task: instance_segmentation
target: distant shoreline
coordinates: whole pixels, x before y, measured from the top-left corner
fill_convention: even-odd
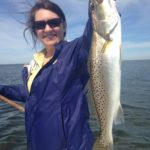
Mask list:
[[[142,61],[150,61],[150,59],[134,59],[134,60],[122,60],[122,62],[128,62],[128,61],[138,61],[138,62],[142,62]],[[2,64],[0,63],[0,66],[2,66],[2,65],[24,65],[24,64],[27,64],[27,63],[13,63],[11,64],[10,62],[9,64],[3,64],[3,63]],[[29,63],[29,62],[28,63]]]

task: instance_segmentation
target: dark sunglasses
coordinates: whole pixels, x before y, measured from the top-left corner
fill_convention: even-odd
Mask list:
[[[51,19],[46,21],[41,20],[43,21],[35,21],[34,24],[34,29],[40,30],[41,29],[45,29],[45,28],[47,24],[52,28],[60,26],[60,25],[62,21],[62,19],[60,18],[53,18],[55,19]]]

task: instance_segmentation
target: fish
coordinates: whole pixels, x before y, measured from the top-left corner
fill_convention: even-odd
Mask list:
[[[100,129],[99,135],[96,139],[92,150],[113,150],[113,134],[112,132],[113,128],[113,124],[120,124],[124,122],[124,115],[122,107],[120,98],[121,92],[121,45],[122,41],[121,26],[121,18],[119,13],[117,9],[116,2],[115,0],[89,0],[89,14],[91,18],[93,31],[92,35],[91,46],[89,53],[88,63],[89,73],[90,77],[89,82],[91,97],[95,107]]]

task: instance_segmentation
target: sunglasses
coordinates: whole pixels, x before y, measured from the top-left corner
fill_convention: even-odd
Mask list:
[[[42,29],[46,29],[45,28],[47,24],[52,28],[60,26],[61,22],[62,24],[62,19],[60,18],[53,18],[55,19],[51,19],[46,21],[41,20],[43,21],[35,21],[34,24],[34,29],[38,30]]]

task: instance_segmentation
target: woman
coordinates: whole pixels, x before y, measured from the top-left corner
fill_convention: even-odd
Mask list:
[[[29,66],[25,66],[23,70],[23,78],[24,84],[20,86],[0,86],[0,94],[12,99],[25,102],[25,122],[27,137],[28,150],[91,150],[93,143],[93,136],[88,124],[89,112],[85,95],[83,91],[89,77],[87,70],[87,64],[88,52],[90,47],[91,35],[92,31],[90,18],[82,36],[70,42],[66,42],[64,39],[66,34],[66,25],[67,27],[65,16],[59,6],[52,2],[48,1],[44,1],[42,2],[37,2],[31,10],[26,30],[30,30],[35,43],[35,45],[38,38],[44,46],[43,50],[35,54],[33,60]]]

